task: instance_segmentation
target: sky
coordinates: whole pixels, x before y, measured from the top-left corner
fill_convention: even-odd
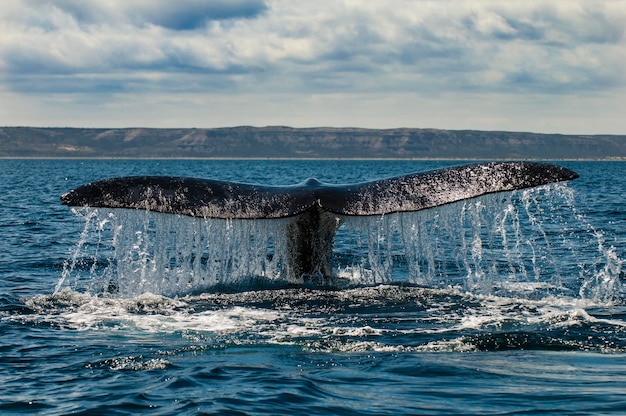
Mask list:
[[[56,127],[209,127],[286,125],[296,127],[334,126],[339,127],[394,128],[402,127],[522,131],[575,134],[626,134],[626,0],[314,0],[1,0],[0,9],[0,125]]]

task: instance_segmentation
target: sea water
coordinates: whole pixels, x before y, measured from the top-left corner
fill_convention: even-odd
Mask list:
[[[559,162],[582,176],[573,182],[478,198],[427,211],[371,217],[344,217],[335,242],[332,262],[334,278],[321,284],[291,284],[284,273],[288,219],[244,221],[201,219],[128,210],[71,209],[60,204],[59,196],[80,184],[107,177],[137,175],[190,176],[276,185],[298,183],[309,177],[332,183],[353,183],[460,163],[437,161],[309,161],[3,160],[0,200],[0,331],[2,335],[0,411],[5,414],[459,414],[512,413],[621,414],[626,406],[626,312],[623,289],[626,227],[624,163],[618,162]]]

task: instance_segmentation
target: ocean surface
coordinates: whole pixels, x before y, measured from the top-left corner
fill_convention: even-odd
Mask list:
[[[288,282],[281,273],[282,239],[290,220],[225,221],[199,219],[127,210],[71,209],[60,204],[60,195],[84,183],[109,177],[136,175],[176,175],[270,184],[294,184],[311,177],[331,183],[350,183],[458,164],[450,161],[354,161],[0,160],[0,414],[84,415],[315,414],[399,415],[548,414],[624,414],[626,410],[626,299],[624,263],[626,256],[626,164],[621,162],[557,162],[581,174],[570,183],[483,197],[424,212],[344,219],[333,248],[334,277],[324,281]]]

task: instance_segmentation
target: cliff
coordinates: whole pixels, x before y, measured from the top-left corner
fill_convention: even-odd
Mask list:
[[[566,135],[519,132],[424,129],[407,128],[387,129],[335,128],[294,128],[281,126],[261,127],[238,127],[203,129],[188,128],[174,129],[130,128],[121,129],[8,127],[0,128],[0,157],[116,158],[374,158],[475,159],[626,159],[626,135]]]

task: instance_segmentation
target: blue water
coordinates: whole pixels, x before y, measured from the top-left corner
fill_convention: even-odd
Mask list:
[[[623,263],[626,254],[626,166],[619,162],[560,162],[582,176],[569,184],[473,200],[425,213],[348,220],[338,233],[333,263],[338,278],[322,287],[293,285],[282,280],[277,264],[281,249],[274,239],[283,226],[277,223],[206,222],[173,216],[112,210],[74,211],[60,204],[59,196],[78,185],[106,177],[136,175],[179,175],[273,184],[294,184],[312,176],[327,182],[355,182],[456,164],[442,161],[242,161],[0,160],[0,388],[0,414],[75,414],[365,414],[623,414],[626,407],[626,310]],[[189,252],[203,245],[202,262],[193,263]],[[189,241],[203,229],[200,244]]]

